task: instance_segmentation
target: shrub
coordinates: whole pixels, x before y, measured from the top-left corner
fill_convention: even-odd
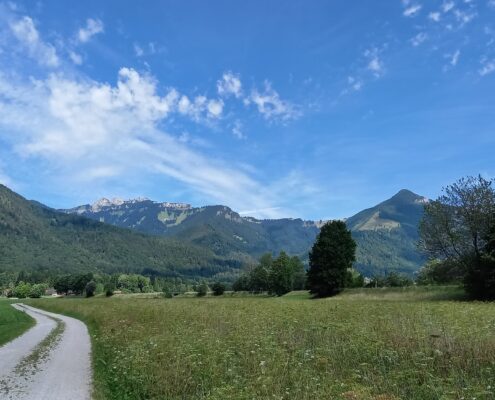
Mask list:
[[[115,288],[115,286],[113,282],[107,282],[104,287],[105,294],[108,298],[109,297],[113,296]]]
[[[246,291],[250,290],[250,278],[248,275],[244,274],[245,275],[241,275],[234,283],[233,286],[233,290],[237,292],[240,291]]]
[[[217,296],[223,295],[225,291],[225,285],[219,282],[217,282],[212,285],[212,290],[214,295]]]
[[[45,293],[47,286],[46,284],[36,284],[32,285],[29,293],[29,297],[32,298],[38,298],[42,297]]]
[[[13,297],[21,298],[25,298],[28,297],[31,291],[31,284],[27,283],[25,283],[21,281],[13,290]]]
[[[208,285],[205,283],[201,283],[197,288],[197,296],[199,297],[203,297],[207,295],[208,291]]]
[[[90,281],[86,284],[85,289],[86,297],[93,297],[95,293],[96,289],[96,284],[94,281]]]

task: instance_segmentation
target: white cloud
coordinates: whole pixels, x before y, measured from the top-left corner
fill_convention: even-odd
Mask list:
[[[133,47],[134,47],[134,51],[136,56],[138,57],[142,57],[144,55],[144,51],[136,42]]]
[[[51,44],[43,42],[36,28],[32,19],[27,16],[25,16],[20,19],[10,23],[10,27],[13,34],[21,43],[28,53],[30,57],[36,60],[41,65],[51,67],[57,67],[59,64],[59,59],[55,49]]]
[[[88,18],[86,22],[86,26],[84,28],[80,28],[78,32],[78,40],[82,43],[86,43],[96,34],[104,32],[104,24],[100,19],[96,19]]]
[[[246,135],[243,132],[243,128],[242,123],[238,120],[236,120],[232,128],[232,133],[236,138],[241,139],[246,139]]]
[[[480,76],[485,76],[495,72],[495,59],[491,59],[493,60],[483,60],[482,62],[482,66],[479,70],[478,73],[479,71]]]
[[[179,99],[177,104],[178,112],[183,115],[191,117],[195,121],[200,121],[206,117],[214,118],[218,118],[222,115],[224,104],[222,100],[209,99],[205,96],[201,95],[197,96],[191,101],[188,96],[182,95]]]
[[[154,42],[149,42],[148,44],[142,45],[138,43],[134,43],[133,46],[134,52],[136,56],[136,57],[140,57],[158,54],[163,52],[166,51],[165,47],[161,46]]]
[[[72,62],[77,65],[82,65],[83,61],[83,59],[81,55],[73,51],[70,51],[69,54],[69,56]]]
[[[227,72],[223,74],[221,79],[217,81],[217,91],[220,96],[226,96],[233,95],[237,98],[242,97],[242,84],[239,75],[235,74],[231,72]]]
[[[456,4],[452,1],[444,1],[444,2],[441,7],[443,12],[446,13],[447,13],[453,9],[455,5]]]
[[[428,39],[428,35],[424,32],[421,32],[416,35],[410,40],[412,45],[415,47],[419,46],[420,45]]]
[[[218,118],[222,115],[224,104],[222,100],[209,100],[207,105],[208,115],[214,118]]]
[[[467,12],[459,10],[455,9],[457,10],[454,10],[454,14],[458,22],[460,22],[460,27],[461,27],[470,22],[476,17],[476,13],[472,12]]]
[[[157,94],[157,82],[150,76],[141,74],[129,68],[121,68],[116,86],[87,79],[71,79],[55,74],[44,80],[36,81],[19,81],[0,72],[0,137],[20,155],[27,158],[42,159],[63,188],[69,182],[73,185],[81,184],[88,188],[96,181],[106,181],[117,180],[119,185],[136,177],[160,174],[165,178],[179,181],[191,190],[221,203],[230,205],[236,209],[267,210],[258,212],[258,217],[278,217],[285,214],[274,206],[278,199],[271,190],[258,182],[244,171],[190,149],[185,143],[160,128],[164,120],[174,112],[186,111],[192,106],[213,106],[212,110],[218,114],[218,105],[198,95],[193,102],[172,89],[162,95]]]
[[[459,49],[458,48],[451,56],[450,63],[452,66],[456,66],[459,60],[460,54],[461,54]]]
[[[351,92],[356,92],[361,90],[364,84],[362,80],[353,76],[349,76],[348,75],[347,80],[348,87],[341,92],[341,96],[347,94]]]
[[[253,103],[266,120],[271,120],[275,119],[284,120],[296,119],[301,115],[294,105],[286,101],[281,99],[279,94],[272,88],[270,82],[266,81],[264,91],[260,93],[257,89],[253,89],[249,98],[245,98],[245,104],[249,105],[249,104]]]
[[[372,48],[365,51],[364,55],[368,60],[367,69],[377,78],[382,77],[385,71],[383,62],[380,57],[380,50],[377,48]]]
[[[432,20],[432,21],[439,22],[441,18],[441,16],[440,12],[430,12],[428,16],[428,18]]]
[[[412,4],[414,5],[406,6],[408,7],[404,10],[403,15],[407,17],[415,17],[419,13],[422,8],[423,7],[419,4]]]

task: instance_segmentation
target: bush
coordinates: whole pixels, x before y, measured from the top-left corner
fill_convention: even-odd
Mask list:
[[[29,297],[32,298],[38,298],[42,297],[45,293],[47,286],[46,284],[36,284],[32,285],[29,293]]]
[[[109,297],[113,296],[115,290],[115,286],[113,282],[107,282],[104,287],[105,294],[108,298]]]
[[[208,291],[208,285],[205,283],[201,283],[197,288],[197,296],[199,297],[203,297],[207,295]]]
[[[249,276],[244,274],[245,275],[242,275],[235,281],[233,285],[233,289],[235,292],[242,291],[249,291],[250,289],[250,278]]]
[[[25,283],[21,281],[13,290],[13,297],[16,297],[21,299],[24,298],[28,297],[31,291],[31,284],[27,283]]]
[[[225,285],[219,282],[217,282],[212,285],[212,290],[214,295],[217,296],[223,295],[225,291]]]
[[[96,289],[96,282],[92,281],[90,281],[86,284],[85,289],[86,296],[87,298],[92,297],[94,296]]]

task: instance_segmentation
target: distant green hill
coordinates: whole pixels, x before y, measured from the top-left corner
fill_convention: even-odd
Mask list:
[[[395,271],[411,275],[424,263],[425,259],[418,251],[416,245],[418,238],[418,226],[424,210],[424,205],[427,200],[423,197],[419,196],[408,190],[402,190],[393,197],[371,208],[362,211],[347,220],[346,223],[351,230],[355,239],[358,244],[356,268],[368,276]]]
[[[138,272],[159,273],[165,276],[210,277],[216,274],[223,274],[228,277],[247,262],[252,260],[244,254],[238,254],[236,258],[223,257],[206,248],[168,238],[150,236],[98,222],[86,217],[63,213],[48,208],[38,203],[28,201],[0,184],[0,270],[44,271],[50,274],[70,272],[92,271],[113,272]]]
[[[244,257],[256,258],[265,252],[277,253],[282,250],[300,256],[305,260],[322,223],[297,219],[259,220],[249,217],[243,217],[226,206],[210,206],[194,208],[186,204],[152,202],[146,198],[126,201],[102,199],[92,205],[83,205],[63,212],[80,214],[99,221],[149,234],[175,238],[183,242],[203,247],[214,252],[218,256],[236,259]],[[424,261],[416,249],[417,229],[423,210],[424,198],[406,190],[402,190],[390,199],[372,208],[363,211],[350,218],[346,222],[358,244],[356,267],[368,276],[379,274],[394,270],[412,275]]]

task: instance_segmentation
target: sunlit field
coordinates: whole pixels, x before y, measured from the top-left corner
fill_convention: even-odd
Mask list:
[[[96,399],[381,399],[494,399],[495,392],[495,304],[466,302],[440,299],[458,296],[458,291],[450,289],[431,291],[378,289],[349,291],[338,297],[322,300],[310,300],[304,292],[293,293],[281,298],[223,297],[157,299],[121,298],[67,299],[46,299],[31,301],[33,305],[80,318],[88,323],[93,343]]]

